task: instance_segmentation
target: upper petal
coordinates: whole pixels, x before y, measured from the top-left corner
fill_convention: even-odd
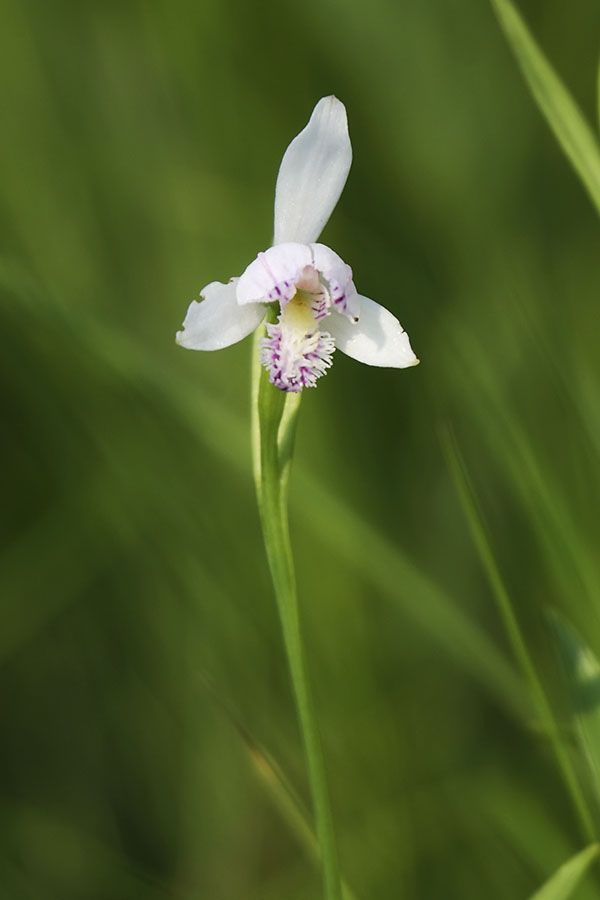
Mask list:
[[[279,171],[275,195],[274,244],[293,242],[308,244],[317,240],[337,203],[346,181],[352,160],[352,151],[348,131],[346,111],[344,106],[334,95],[320,99],[315,107],[307,125],[291,142],[284,154]]]
[[[355,325],[342,315],[332,313],[327,320],[327,328],[333,337],[337,348],[356,360],[373,366],[403,368],[417,365],[419,361],[412,350],[408,336],[395,316],[382,306],[367,297],[358,295],[360,303],[359,321]]]
[[[273,301],[286,302],[296,291],[296,282],[300,279],[303,269],[312,263],[311,249],[307,246],[297,243],[285,243],[271,248],[258,254],[257,258],[248,266],[240,278],[237,287],[237,301],[241,304],[250,304],[262,301],[267,302]]]
[[[183,325],[183,330],[176,333],[176,342],[187,349],[202,350],[218,350],[238,342],[255,330],[262,321],[266,313],[266,307],[262,304],[243,306],[238,305],[236,297],[237,283],[240,279],[234,278],[227,284],[216,282],[210,283],[201,292],[202,302],[192,301],[188,309]]]

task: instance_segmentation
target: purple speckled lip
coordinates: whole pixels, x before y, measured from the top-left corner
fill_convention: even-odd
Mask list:
[[[315,387],[318,378],[325,374],[327,369],[332,365],[332,356],[335,349],[333,338],[327,333],[322,333],[316,328],[313,332],[291,340],[290,336],[280,324],[267,324],[268,337],[261,339],[261,362],[269,373],[271,383],[281,390],[297,393],[306,387]]]

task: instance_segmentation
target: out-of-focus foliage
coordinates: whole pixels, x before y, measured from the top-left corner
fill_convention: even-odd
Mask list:
[[[213,355],[184,352],[173,343],[188,303],[205,283],[238,274],[271,237],[273,187],[281,154],[320,96],[335,92],[347,105],[355,156],[351,179],[324,237],[352,265],[359,290],[393,309],[406,327],[423,365],[407,372],[369,369],[339,354],[330,373],[303,400],[292,488],[292,529],[309,658],[328,764],[344,876],[362,900],[513,900],[530,895],[585,844],[546,737],[529,703],[440,444],[440,431],[451,427],[470,477],[497,565],[598,826],[600,820],[547,615],[549,607],[583,637],[591,659],[600,654],[600,353],[598,215],[531,99],[490,6],[475,0],[308,0],[300,4],[214,0],[3,0],[0,45],[3,114],[0,147],[0,282],[3,490],[0,653],[2,702],[0,896],[13,900],[308,900],[321,892],[304,817],[307,795],[303,761],[252,490],[249,441],[249,341]],[[594,0],[527,0],[520,10],[590,122],[595,120],[600,9]],[[573,896],[579,900],[600,896],[594,871]]]
[[[575,856],[562,865],[559,869],[530,900],[568,900],[591,864],[597,859],[600,848],[598,844],[593,844],[581,851]]]

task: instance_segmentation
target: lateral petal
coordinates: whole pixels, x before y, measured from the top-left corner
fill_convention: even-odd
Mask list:
[[[176,333],[176,340],[179,345],[187,349],[202,350],[219,350],[238,342],[254,331],[262,321],[266,313],[266,307],[262,304],[249,304],[241,307],[237,302],[236,293],[238,278],[234,278],[227,284],[212,282],[201,291],[202,302],[192,301],[188,309],[183,325],[183,330]]]
[[[324,325],[333,337],[337,348],[352,358],[372,366],[402,368],[418,365],[419,361],[412,350],[408,336],[395,316],[381,305],[366,297],[359,295],[360,309],[358,322],[352,323],[344,316],[334,312],[328,317]]]

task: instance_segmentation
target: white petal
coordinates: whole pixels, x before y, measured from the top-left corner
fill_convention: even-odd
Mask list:
[[[356,288],[352,280],[353,275],[351,267],[344,262],[339,255],[325,245],[313,242],[310,246],[312,254],[314,267],[320,272],[329,285],[333,306],[337,311],[345,314],[352,320],[358,317],[360,303]]]
[[[296,292],[296,285],[304,268],[312,263],[312,255],[309,246],[296,243],[286,243],[272,247],[261,253],[246,269],[239,280],[237,288],[237,302],[241,304],[287,300]]]
[[[293,242],[308,244],[317,240],[337,203],[346,181],[352,160],[352,154],[345,107],[335,96],[329,96],[321,99],[317,104],[306,127],[292,140],[283,157],[278,176],[275,195],[274,244]]]
[[[352,324],[346,317],[334,312],[323,322],[323,328],[331,333],[335,341],[336,347],[354,359],[372,366],[403,368],[417,365],[419,361],[412,350],[408,336],[395,316],[382,306],[368,298],[359,295],[360,305],[360,316],[357,324]]]
[[[236,290],[239,279],[235,278],[227,284],[214,282],[206,286],[201,292],[202,302],[194,301],[189,306],[183,325],[183,330],[178,332],[176,336],[177,343],[186,349],[203,350],[218,350],[238,342],[255,330],[262,321],[266,313],[266,307],[262,304],[240,307],[237,302]]]

